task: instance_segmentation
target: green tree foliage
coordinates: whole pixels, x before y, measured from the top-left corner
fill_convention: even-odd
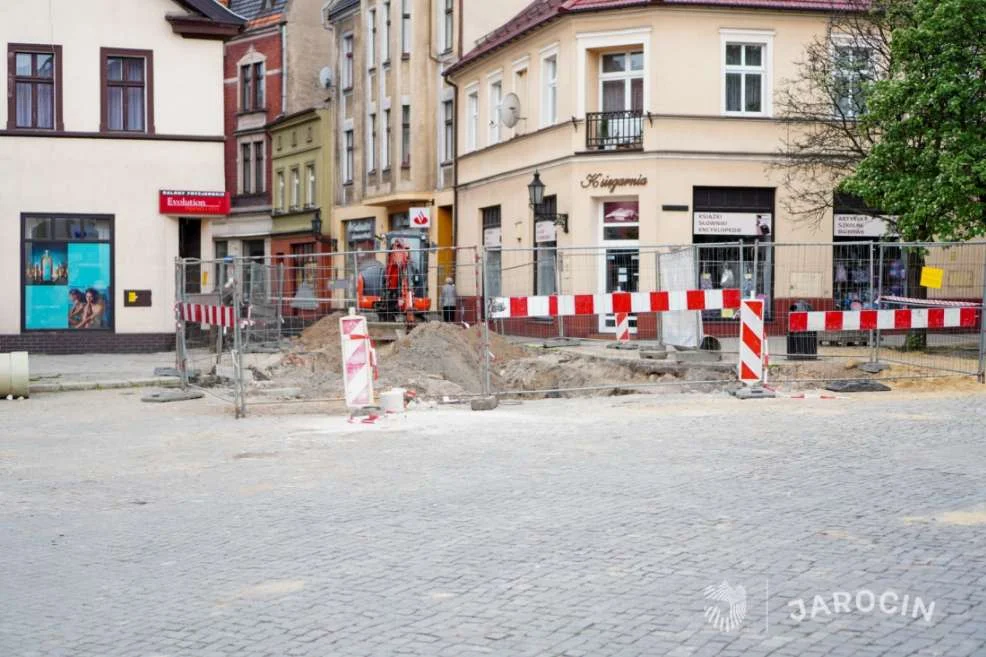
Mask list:
[[[866,95],[866,110],[860,118],[861,129],[877,138],[839,188],[864,199],[868,204],[898,218],[896,228],[904,240],[960,240],[986,235],[986,0],[912,0],[905,20],[899,21],[890,41],[888,76],[871,84]]]

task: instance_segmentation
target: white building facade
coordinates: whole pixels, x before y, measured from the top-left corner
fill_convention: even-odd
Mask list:
[[[8,55],[0,60],[0,76],[7,80],[8,102],[0,105],[0,259],[0,276],[7,282],[0,291],[0,352],[18,349],[64,353],[91,351],[153,351],[174,346],[175,257],[211,257],[210,218],[229,212],[224,190],[223,145],[223,40],[239,32],[243,21],[214,0],[90,0],[54,0],[50,3],[14,2],[0,4],[0,46]],[[184,283],[193,290],[209,287],[208,272],[195,272],[195,280]]]

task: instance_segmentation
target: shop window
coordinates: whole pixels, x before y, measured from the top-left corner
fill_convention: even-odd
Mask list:
[[[845,310],[873,309],[877,307],[876,299],[882,288],[884,295],[907,296],[907,273],[906,260],[900,248],[895,246],[883,246],[882,253],[878,242],[896,240],[889,223],[875,210],[866,206],[860,199],[843,194],[836,194],[834,201],[833,234],[833,302],[836,309]],[[881,268],[881,254],[884,263]]]
[[[148,50],[121,50],[101,48],[102,72],[102,130],[127,132],[146,133],[150,134],[154,132],[153,110],[153,53]]]
[[[620,201],[604,202],[603,207],[603,241],[635,241],[639,239],[639,204],[637,200],[631,201]]]
[[[403,230],[410,229],[410,221],[408,212],[401,212],[399,213],[394,213],[389,215],[389,226],[391,231]]]
[[[557,213],[557,195],[545,196],[540,208],[541,216],[535,216],[534,228],[535,227],[534,243],[535,295],[550,295],[558,293],[557,284],[557,228],[554,223]]]
[[[375,236],[376,222],[375,218],[366,218],[344,221],[344,227],[347,253],[344,268],[348,281],[355,281],[356,268],[362,271],[376,261],[376,240]],[[368,285],[375,282],[367,280]],[[373,277],[367,275],[367,279]],[[355,296],[355,289],[352,294]]]
[[[290,262],[292,287],[294,298],[292,306],[296,308],[298,303],[303,300],[313,300],[317,271],[317,265],[314,253],[314,243],[291,244],[291,253],[292,257]]]
[[[8,61],[14,65],[8,76],[8,129],[34,129],[47,130],[62,129],[62,46],[8,44]]]
[[[485,292],[487,297],[501,296],[502,290],[502,264],[501,253],[502,239],[501,216],[501,205],[481,208],[483,232],[483,244],[485,248],[486,268],[485,274],[486,288]]]
[[[770,317],[773,280],[773,250],[770,244],[774,230],[773,212],[774,190],[770,188],[695,187],[693,191],[693,243],[697,245],[698,288],[703,289],[740,289],[746,298],[755,293],[757,297],[766,301],[766,313]],[[736,317],[734,313],[707,310],[703,317],[710,320],[722,317]]]
[[[24,235],[22,268],[23,304],[22,330],[26,331],[47,330],[112,330],[114,318],[113,307],[113,217],[105,215],[69,215],[53,216],[24,214],[22,218]]]

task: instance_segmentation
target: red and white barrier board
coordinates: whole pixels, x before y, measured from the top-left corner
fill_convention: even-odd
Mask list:
[[[977,324],[977,308],[959,307],[933,308],[884,310],[793,312],[789,315],[789,332],[826,331],[880,330],[932,329],[939,328],[975,328]]]
[[[347,408],[361,408],[373,405],[373,371],[375,364],[375,356],[369,336],[366,317],[355,315],[340,317],[340,329],[345,397]]]
[[[615,317],[616,331],[616,340],[621,343],[626,343],[630,341],[630,315],[627,313],[616,313]]]
[[[644,292],[637,293],[623,292],[592,294],[508,297],[495,297],[490,317],[496,319],[527,317],[548,317],[632,313],[641,313],[735,309],[740,307],[741,294],[739,289],[722,289],[718,290],[699,290]]]
[[[740,316],[741,325],[740,330],[738,374],[740,381],[746,385],[755,385],[763,382],[764,374],[765,341],[764,330],[764,301],[757,299],[742,300]]]
[[[230,306],[219,306],[189,303],[179,303],[178,308],[179,315],[185,322],[193,322],[226,327],[235,327],[235,309]]]

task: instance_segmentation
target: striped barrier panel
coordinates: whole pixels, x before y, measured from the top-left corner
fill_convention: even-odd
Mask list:
[[[234,327],[236,319],[235,316],[235,309],[231,306],[220,306],[190,303],[178,303],[178,309],[179,315],[185,322],[193,322],[225,327]]]
[[[615,315],[616,333],[616,340],[620,343],[627,343],[631,340],[630,321],[630,314],[628,313],[622,312]]]
[[[353,410],[373,405],[374,401],[374,388],[373,384],[376,356],[368,334],[368,324],[365,316],[350,315],[339,318],[343,369],[343,379],[346,405]]]
[[[738,376],[743,384],[753,386],[763,383],[764,377],[765,344],[764,327],[764,301],[757,299],[742,300],[740,316],[741,325],[740,330]]]
[[[739,288],[716,290],[699,290],[644,292],[635,293],[625,292],[590,294],[508,297],[496,297],[492,299],[491,318],[500,319],[527,317],[549,317],[631,313],[644,313],[736,309],[740,307],[741,295]]]
[[[889,330],[956,328],[976,328],[978,324],[978,309],[965,307],[882,310],[791,312],[789,316],[789,331],[793,333],[813,331]]]

